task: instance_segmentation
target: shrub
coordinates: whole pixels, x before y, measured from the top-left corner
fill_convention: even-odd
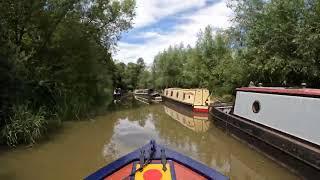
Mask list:
[[[221,98],[222,103],[223,102],[230,103],[234,101],[235,97],[232,95],[231,95],[225,94],[227,95],[223,95]]]
[[[35,113],[32,112],[28,107],[28,105],[19,105],[13,107],[12,115],[10,116],[2,130],[2,135],[9,146],[15,146],[20,143],[30,144],[34,144],[42,135],[46,128],[45,112],[43,108],[41,108]]]

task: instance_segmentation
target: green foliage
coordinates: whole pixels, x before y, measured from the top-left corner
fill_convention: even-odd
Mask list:
[[[5,137],[6,141],[9,146],[15,146],[20,143],[32,144],[36,142],[42,135],[44,133],[46,124],[45,116],[45,112],[42,107],[35,113],[34,113],[29,109],[28,105],[18,105],[20,106],[15,106],[13,107],[12,116],[10,116],[1,132],[3,137]]]
[[[152,77],[152,75],[150,71],[146,70],[142,71],[144,72],[141,72],[138,78],[139,80],[137,86],[137,87],[142,89],[153,88]]]
[[[149,76],[149,72],[146,68],[145,62],[144,62],[143,58],[139,58],[136,63],[129,62],[127,65],[123,63],[116,63],[115,65],[114,80],[113,78],[114,83],[114,87],[120,88],[124,90],[132,90],[138,88],[150,88],[150,82],[148,82],[150,77]]]
[[[320,87],[320,29],[320,0],[314,0],[309,1],[301,0],[275,0],[271,1],[259,0],[231,0],[228,5],[234,12],[234,27],[224,30],[218,30],[214,32],[212,28],[208,26],[204,30],[199,32],[197,42],[195,48],[179,46],[170,47],[157,55],[154,59],[153,68],[153,82],[157,88],[174,87],[205,87],[217,95],[232,94],[236,87],[247,86],[251,80],[256,84],[260,82],[264,84],[275,86],[281,85],[292,86],[300,85],[301,82],[305,82],[312,87]]]
[[[240,32],[238,38],[243,46],[245,60],[250,70],[249,75],[250,79],[256,82],[279,84],[286,82],[292,84],[299,84],[303,82],[313,85],[319,84],[319,44],[314,42],[319,42],[319,0],[306,1],[304,0],[276,0],[272,1],[254,0],[248,1],[232,1],[231,6],[235,13],[235,20],[237,23],[236,31]]]
[[[204,32],[200,31],[198,35],[196,46],[192,49],[189,45],[186,49],[183,45],[171,47],[157,55],[154,60],[153,66],[154,78],[153,82],[157,88],[174,87],[184,87],[188,88],[199,87],[204,87],[209,89],[216,94],[220,95],[225,94],[232,93],[235,87],[244,83],[245,75],[244,77],[245,71],[244,64],[236,58],[235,54],[231,47],[229,33],[220,31],[214,36],[212,28],[209,26],[205,28]]]
[[[178,46],[171,47],[173,46],[171,46],[166,50],[160,53],[155,57],[152,69],[153,73],[155,77],[154,81],[156,89],[157,88],[161,88],[173,86],[179,86],[183,85],[183,80],[187,74],[183,75],[182,67],[186,62],[185,60],[186,50],[182,45]]]
[[[99,107],[107,104],[112,100],[114,65],[111,54],[122,32],[130,28],[134,16],[135,0],[111,0],[65,0],[31,1],[24,0],[20,1],[9,0],[0,2],[0,70],[1,94],[0,99],[3,103],[0,107],[0,128],[14,129],[16,120],[1,120],[16,116],[14,115],[20,111],[12,111],[13,107],[23,106],[24,102],[30,102],[27,110],[30,111],[30,115],[21,117],[29,118],[27,122],[33,121],[37,122],[37,116],[32,114],[45,106],[47,114],[45,122],[53,118],[64,120],[79,119]],[[28,126],[25,122],[20,126]],[[33,139],[27,143],[34,143]],[[18,142],[27,142],[18,140]]]

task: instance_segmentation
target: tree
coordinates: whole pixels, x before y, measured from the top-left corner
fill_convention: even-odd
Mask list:
[[[27,128],[24,119],[35,119],[30,121],[29,127],[34,127],[30,124],[42,121],[48,122],[54,119],[66,120],[71,119],[77,119],[93,111],[97,107],[107,104],[111,101],[113,85],[112,78],[114,64],[111,54],[122,32],[130,28],[134,16],[135,0],[112,1],[106,0],[77,0],[19,1],[9,0],[0,2],[0,52],[1,62],[1,75],[10,79],[9,83],[0,83],[4,93],[1,98],[6,103],[0,108],[1,116],[6,116],[6,122],[0,122],[0,128],[12,130],[11,134],[18,133],[10,137],[5,133],[1,133],[3,139],[13,145],[22,141],[21,136],[29,137],[28,142],[33,143],[34,137],[16,132],[32,132],[32,129],[16,129],[12,124],[22,124],[18,127]],[[10,83],[15,84],[15,89],[10,89]],[[42,126],[46,126],[48,123],[38,123]],[[28,115],[18,119],[19,115]]]
[[[254,0],[237,2],[232,6],[235,12],[235,21],[238,23],[237,28],[241,33],[241,40],[245,46],[244,55],[250,70],[249,75],[251,79],[257,82],[261,82],[275,84],[280,84],[284,81],[293,84],[299,84],[302,82],[308,82],[314,84],[319,77],[319,70],[317,54],[318,54],[318,47],[314,42],[317,38],[319,32],[315,30],[319,21],[318,14],[319,1],[289,0],[276,0],[272,1]]]
[[[320,77],[320,57],[319,53],[320,27],[320,1],[316,0],[309,1],[299,0],[275,0],[271,1],[259,0],[231,0],[228,5],[234,10],[234,26],[225,30],[214,30],[209,26],[199,32],[195,47],[181,48],[171,46],[164,51],[160,52],[154,59],[152,68],[152,72],[154,83],[158,88],[171,87],[205,87],[217,95],[229,94],[234,93],[235,88],[241,86],[247,86],[250,81],[257,83],[261,82],[270,86],[289,85],[293,86],[300,85],[301,82],[306,82],[312,87],[320,87],[319,79]]]
[[[119,87],[124,90],[132,90],[138,88],[148,88],[150,87],[145,87],[145,85],[150,83],[142,82],[145,81],[144,77],[146,77],[147,79],[148,72],[147,72],[145,63],[143,59],[144,58],[138,58],[137,62],[135,63],[131,62],[126,65],[127,64],[121,63],[116,63],[115,66],[115,71],[113,77],[115,87]]]

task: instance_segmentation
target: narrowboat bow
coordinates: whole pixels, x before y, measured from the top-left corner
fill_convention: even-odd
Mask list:
[[[85,180],[96,180],[109,179],[120,180],[124,179],[131,180],[137,180],[141,179],[148,180],[153,180],[162,179],[166,180],[173,179],[171,180],[190,179],[203,179],[226,180],[230,179],[219,172],[204,165],[190,158],[179,153],[164,147],[156,144],[155,140],[151,140],[149,144],[146,145],[141,148],[130,153],[111,163],[85,178]]]

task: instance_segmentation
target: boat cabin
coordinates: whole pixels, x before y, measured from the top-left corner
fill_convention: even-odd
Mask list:
[[[134,89],[134,94],[139,95],[147,95],[153,92],[153,90],[151,89],[136,89],[135,91]]]
[[[173,88],[169,88],[164,90],[164,94],[163,95],[167,98],[169,98],[176,101],[194,106],[208,106],[209,102],[209,98],[210,94],[209,95],[209,90],[205,89],[189,89]]]
[[[253,87],[237,88],[235,106],[234,104],[233,114],[246,119],[281,132],[289,135],[320,146],[320,133],[319,129],[320,125],[320,89],[309,89],[305,88],[301,89],[275,88]]]

